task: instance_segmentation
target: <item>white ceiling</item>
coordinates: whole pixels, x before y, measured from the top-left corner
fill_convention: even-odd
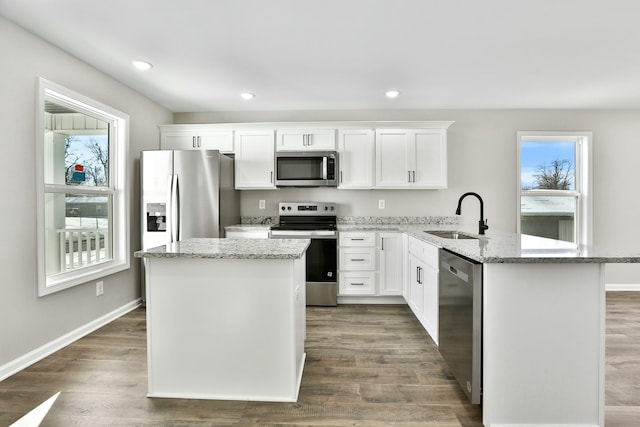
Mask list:
[[[636,0],[102,0],[0,0],[0,14],[15,22],[175,112],[266,110],[445,108],[640,108],[640,1]],[[154,63],[154,69],[142,73],[131,66],[132,59],[144,59]],[[402,91],[399,98],[387,99],[383,93],[391,87]],[[252,101],[242,100],[239,95],[246,90],[257,94]]]

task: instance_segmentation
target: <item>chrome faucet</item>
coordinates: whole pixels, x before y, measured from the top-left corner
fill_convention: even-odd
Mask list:
[[[462,195],[459,199],[458,204],[455,214],[460,216],[461,212],[461,207],[463,199],[468,196],[475,196],[479,200],[480,204],[480,209],[479,232],[480,235],[484,235],[486,230],[488,229],[487,221],[484,217],[483,204],[483,200],[480,195],[474,192],[467,192]]]

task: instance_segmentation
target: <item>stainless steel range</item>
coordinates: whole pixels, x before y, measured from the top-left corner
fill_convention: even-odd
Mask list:
[[[280,202],[279,207],[279,224],[271,226],[271,237],[284,239],[303,238],[311,239],[311,243],[306,253],[306,291],[307,305],[330,306],[337,306],[337,236],[336,203],[320,203]]]

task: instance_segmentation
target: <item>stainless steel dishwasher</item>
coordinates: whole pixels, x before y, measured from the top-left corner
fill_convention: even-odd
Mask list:
[[[481,404],[482,380],[482,264],[465,258],[445,249],[440,249],[439,287],[439,351],[472,404]]]

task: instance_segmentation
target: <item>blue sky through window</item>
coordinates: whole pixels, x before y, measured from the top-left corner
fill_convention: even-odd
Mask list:
[[[554,160],[566,160],[570,162],[573,179],[570,190],[575,190],[575,150],[576,152],[575,142],[555,141],[523,141],[521,144],[521,189],[532,189],[536,187],[534,175],[540,166],[550,166]]]

